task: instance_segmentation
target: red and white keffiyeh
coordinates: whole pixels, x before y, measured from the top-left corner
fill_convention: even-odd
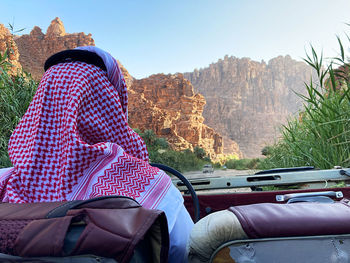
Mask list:
[[[15,169],[10,169],[0,175],[0,200],[11,202],[36,202],[84,199],[105,195],[122,195],[132,197],[148,208],[156,208],[170,187],[172,181],[165,173],[156,168],[151,167],[148,163],[148,155],[144,142],[127,124],[127,88],[122,74],[115,59],[107,53],[94,47],[88,47],[83,49],[94,52],[102,58],[107,68],[107,73],[96,66],[81,62],[68,62],[55,65],[48,69],[41,80],[37,91],[26,113],[12,135],[9,144],[9,154]]]

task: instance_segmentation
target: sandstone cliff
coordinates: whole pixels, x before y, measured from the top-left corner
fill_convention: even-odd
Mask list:
[[[132,127],[137,127],[143,130],[148,129],[152,129],[157,134],[167,139],[174,149],[178,150],[191,149],[196,146],[204,148],[211,158],[217,159],[223,152],[223,147],[222,136],[203,123],[204,119],[202,115],[203,109],[206,102],[202,95],[194,93],[193,88],[190,82],[184,78],[182,74],[171,75],[157,74],[144,79],[139,80],[133,79],[129,88],[129,122]],[[230,148],[230,153],[234,153],[239,156],[241,156],[238,145],[231,140]],[[125,74],[130,83],[129,75]]]
[[[11,74],[15,74],[19,68],[21,70],[21,66],[19,62],[19,54],[17,46],[13,39],[13,37],[9,30],[2,24],[0,24],[0,52],[1,56],[4,56],[6,51],[7,57],[6,61],[7,61],[13,66],[10,66],[9,70]]]
[[[57,52],[67,49],[72,49],[78,46],[94,45],[94,41],[91,34],[86,35],[82,33],[67,34],[62,22],[59,18],[55,18],[51,23],[45,35],[40,28],[36,26],[32,30],[29,35],[24,35],[14,38],[20,54],[19,61],[25,70],[31,73],[36,80],[40,80],[44,72],[43,65],[48,57]]]
[[[209,67],[184,74],[186,78],[190,80],[194,87],[196,92],[203,94],[207,102],[203,114],[206,124],[218,131],[224,136],[224,145],[227,138],[236,141],[245,157],[254,157],[259,156],[263,147],[267,144],[272,144],[279,134],[279,128],[291,114],[296,113],[301,106],[301,101],[294,92],[302,93],[305,91],[304,82],[309,81],[312,73],[311,68],[304,63],[295,61],[288,56],[271,59],[268,63],[252,61],[248,58],[241,59],[225,56],[224,59],[210,65]]]

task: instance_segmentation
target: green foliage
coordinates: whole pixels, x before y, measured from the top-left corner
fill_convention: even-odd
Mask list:
[[[195,154],[197,158],[202,159],[204,159],[206,156],[207,155],[204,149],[198,146],[197,146],[195,147],[194,148],[194,154]]]
[[[308,166],[314,166],[318,168],[325,169],[331,168],[336,165],[346,167],[350,167],[350,97],[349,90],[350,86],[349,75],[350,70],[349,65],[349,61],[345,61],[344,49],[339,37],[340,55],[332,60],[328,67],[324,67],[322,54],[320,57],[311,46],[311,56],[307,55],[305,61],[316,71],[318,79],[316,81],[311,79],[309,83],[305,84],[308,95],[297,94],[304,100],[304,109],[300,113],[298,118],[291,119],[282,129],[282,136],[281,140],[266,151],[267,158],[259,164],[259,169],[265,169],[279,167]]]
[[[8,69],[12,66],[6,61],[6,55],[0,56],[0,168],[11,166],[7,151],[8,141],[13,131],[27,109],[37,88],[38,83],[32,79],[28,73],[20,72],[17,75],[13,76],[8,73]]]
[[[261,150],[261,154],[265,156],[267,156],[271,154],[272,148],[271,146],[266,146]]]
[[[205,151],[201,148],[195,146],[194,152],[188,149],[181,152],[172,150],[169,146],[168,142],[163,138],[158,138],[152,130],[146,130],[143,132],[139,129],[136,128],[135,130],[143,139],[146,143],[150,158],[150,162],[156,163],[160,163],[171,167],[181,172],[193,170],[200,170],[204,164],[208,162]]]
[[[8,28],[10,31],[12,35],[22,32],[24,29],[25,31],[25,28],[17,29],[15,29],[14,22],[14,20],[12,23],[8,23]]]
[[[159,163],[167,165],[181,172],[193,170],[200,170],[206,162],[206,161],[197,158],[195,154],[191,152],[189,153],[184,151],[180,152],[172,150],[166,150],[168,151],[160,152],[149,152],[150,156],[150,161],[155,163]]]
[[[220,162],[217,162],[213,164],[213,167],[217,169],[218,169],[222,168],[222,164],[221,166]]]
[[[332,186],[329,188],[338,188],[347,187],[348,186],[345,181],[341,181]]]
[[[169,145],[165,138],[158,138],[155,133],[151,130],[146,130],[143,132],[140,131],[142,130],[135,128],[137,129],[134,129],[142,138],[146,144],[147,146],[148,151],[152,151],[153,152],[157,151],[161,149],[169,149]]]
[[[244,170],[247,169],[257,169],[260,159],[259,158],[255,158],[253,159],[231,159],[227,161],[226,162],[225,164],[228,169]]]

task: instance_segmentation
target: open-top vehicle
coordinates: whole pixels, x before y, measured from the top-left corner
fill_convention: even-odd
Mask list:
[[[197,195],[194,199],[185,194],[185,204],[195,219],[202,218],[195,226],[191,235],[189,260],[193,262],[338,262],[350,262],[350,222],[350,208],[347,200],[350,196],[349,188],[345,187],[350,179],[350,170],[340,168],[328,170],[318,170],[311,167],[298,167],[300,168],[276,169],[259,172],[253,175],[246,175],[221,178],[215,177],[192,179],[190,181]],[[180,180],[173,181],[179,189],[187,193],[187,189]],[[194,202],[198,197],[198,203]]]
[[[196,223],[189,242],[189,262],[346,262],[350,262],[350,208],[347,200],[350,196],[350,190],[346,185],[350,179],[350,169],[340,168],[328,170],[318,170],[311,167],[272,170],[259,172],[255,174],[221,178],[217,177],[197,178],[188,180],[176,170],[160,164],[152,164],[176,176],[172,181],[184,195],[185,205]],[[0,261],[5,262],[117,262],[114,258],[93,255],[94,251],[68,257],[22,257],[0,254]],[[155,251],[154,241],[148,236],[139,242],[135,248],[130,262],[160,262],[160,258],[155,257]],[[66,233],[64,243],[72,250],[79,238],[79,224]],[[76,204],[68,209],[75,209],[83,204]]]
[[[330,170],[318,170],[311,167],[302,167],[261,171],[255,174],[241,176],[193,178],[187,179],[176,170],[160,164],[150,164],[178,177],[172,181],[166,174],[148,165],[148,155],[143,140],[127,125],[126,96],[126,87],[116,61],[112,59],[113,64],[101,62],[102,58],[93,52],[96,64],[71,59],[91,51],[81,50],[70,50],[52,57],[46,68],[49,75],[59,79],[57,87],[49,78],[44,78],[34,99],[37,103],[27,113],[12,135],[9,145],[15,167],[3,169],[0,214],[0,261],[5,262],[166,262],[168,258],[168,249],[176,246],[169,239],[182,241],[183,249],[189,235],[172,235],[175,224],[179,234],[188,225],[188,234],[192,225],[187,209],[195,223],[188,241],[188,262],[203,262],[350,262],[350,209],[349,205],[350,191],[347,185],[350,179],[350,169],[338,167]],[[71,85],[70,79],[74,77],[79,79],[82,74],[88,79],[95,74],[101,79],[91,92],[89,84],[84,86],[85,96],[80,85]],[[58,120],[50,116],[61,109],[68,109],[72,121],[66,123],[65,113],[60,114]],[[119,71],[121,77],[108,79],[103,68],[110,64],[113,74]],[[104,93],[87,100],[93,105],[76,102],[98,92]],[[42,114],[42,96],[46,96],[49,102],[46,106],[47,115]],[[94,124],[100,117],[107,123],[114,119],[113,126]],[[111,93],[110,110],[100,107]],[[70,132],[60,134],[51,132],[59,125]],[[61,174],[61,165],[71,164],[73,169]],[[39,125],[36,116],[42,117],[43,129],[34,129],[33,125]],[[118,144],[110,142],[110,136],[114,136],[116,141],[126,147],[133,155],[126,151]],[[59,96],[62,91],[73,90],[73,96]],[[74,103],[73,107],[58,107],[57,101],[62,100],[62,105]],[[57,147],[56,155],[51,155],[53,142]],[[183,193],[186,210],[182,204],[182,197],[174,185]],[[171,258],[173,262],[182,261],[183,257]],[[76,129],[75,123],[80,121],[82,128]],[[188,216],[179,218],[180,210]],[[67,89],[62,89],[61,83],[68,84]],[[86,140],[81,140],[82,130],[86,136]],[[15,173],[22,167],[21,177]],[[91,119],[93,125],[81,120]],[[107,92],[99,87],[103,82]],[[66,150],[60,147],[68,141]],[[37,142],[37,148],[27,147]],[[124,97],[119,95],[118,90],[125,93]],[[39,136],[29,130],[38,130]],[[98,52],[105,52],[88,47]],[[91,131],[96,126],[97,132]]]

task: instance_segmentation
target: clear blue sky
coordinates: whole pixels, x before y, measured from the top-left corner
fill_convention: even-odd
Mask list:
[[[0,22],[6,25],[14,22],[15,29],[26,28],[23,34],[28,34],[36,24],[45,32],[51,20],[58,16],[63,21],[67,33],[80,32],[91,33],[97,46],[108,51],[123,63],[129,72],[135,77],[139,78],[158,73],[170,73],[192,71],[196,68],[205,67],[228,54],[237,57],[248,57],[258,61],[263,59],[267,61],[275,56],[288,54],[300,61],[305,55],[305,50],[311,42],[318,50],[323,49],[326,56],[333,56],[337,48],[336,34],[342,35],[346,31],[350,33],[350,27],[344,24],[350,22],[350,0],[344,0],[173,0],[68,0],[0,0],[1,17]]]

